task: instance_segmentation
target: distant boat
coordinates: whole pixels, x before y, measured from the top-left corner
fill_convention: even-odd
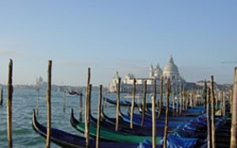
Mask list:
[[[67,93],[71,95],[83,96],[82,92],[78,92],[73,90],[71,90]]]

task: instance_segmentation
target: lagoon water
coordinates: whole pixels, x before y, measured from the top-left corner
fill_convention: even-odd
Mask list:
[[[12,128],[13,148],[41,148],[45,147],[45,139],[36,133],[33,129],[31,123],[32,116],[32,112],[36,107],[36,103],[38,99],[38,92],[34,89],[14,88],[13,96],[12,101]],[[52,92],[51,97],[51,127],[55,128],[78,135],[83,135],[77,131],[71,126],[70,121],[70,114],[71,108],[73,108],[75,117],[79,118],[79,112],[78,114],[79,106],[79,97],[77,96],[66,95],[65,99],[66,101],[66,109],[63,113],[63,100],[64,92]],[[7,91],[5,88],[3,96],[4,98],[3,106],[0,106],[0,147],[3,148],[8,147],[7,136],[7,109],[6,107]],[[39,90],[39,109],[37,118],[40,124],[46,125],[46,112],[47,108],[46,103],[46,90]],[[98,103],[98,91],[93,91],[91,101],[91,110],[93,115],[97,117]],[[116,109],[114,105],[106,104],[105,112],[110,116],[114,117]],[[116,94],[105,94],[104,96],[114,99],[116,98]],[[56,148],[60,146],[58,146],[51,142],[51,148]],[[126,112],[127,108],[123,107],[122,111]],[[85,98],[83,96],[83,107]],[[84,114],[84,107],[83,109],[83,116]]]

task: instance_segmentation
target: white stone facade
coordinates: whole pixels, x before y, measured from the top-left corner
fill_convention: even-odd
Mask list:
[[[185,85],[186,82],[183,80],[179,73],[178,67],[175,64],[173,60],[172,56],[171,56],[166,66],[165,66],[163,72],[162,70],[159,65],[159,63],[154,69],[153,65],[150,66],[149,73],[149,77],[147,78],[135,78],[135,76],[134,75],[130,73],[125,76],[120,85],[121,86],[120,91],[123,92],[131,92],[133,85],[134,79],[136,79],[136,88],[137,92],[142,92],[143,90],[145,79],[147,82],[147,92],[151,92],[154,91],[154,80],[156,80],[157,90],[158,94],[159,92],[160,86],[160,82],[162,75],[164,79],[164,83],[163,84],[165,87],[165,83],[168,78],[172,79],[171,80],[171,84],[173,93],[176,93],[180,91],[182,85]],[[116,92],[117,88],[116,86],[117,86],[119,75],[117,71],[116,74],[113,79],[112,82],[109,86],[108,91],[111,92]]]

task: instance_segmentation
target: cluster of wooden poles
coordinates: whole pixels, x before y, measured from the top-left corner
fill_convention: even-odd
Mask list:
[[[156,143],[156,116],[155,112],[156,104],[156,80],[154,80],[154,93],[152,99],[152,147],[155,148],[157,144]],[[116,125],[115,130],[118,131],[119,125],[120,102],[120,88],[121,78],[118,79],[117,90],[117,94],[116,98],[117,102],[116,109]],[[132,100],[130,114],[130,128],[133,128],[133,116],[135,100],[136,90],[136,79],[133,80],[133,81]],[[144,124],[145,116],[145,111],[146,105],[145,107],[146,101],[147,85],[147,81],[145,81],[144,84],[142,108],[142,117],[141,126],[145,125]],[[167,104],[166,106],[166,114],[164,132],[164,142],[163,147],[165,148],[168,146],[166,145],[168,130],[168,117],[169,109]],[[166,85],[166,101],[168,105],[169,103],[169,98],[171,86],[170,79],[168,79]],[[163,97],[163,87],[161,87],[161,93]],[[158,116],[162,115],[161,114],[161,110],[159,110],[159,112]],[[161,86],[163,86],[163,78],[161,81]],[[159,105],[162,106],[162,102],[160,102]]]
[[[215,77],[211,76],[211,86],[207,90],[207,104],[211,104],[211,114],[209,111],[209,105],[206,105],[207,111],[207,124],[208,134],[207,139],[208,143],[208,147],[216,147],[215,142],[215,120],[210,120],[215,118],[215,105],[214,82],[213,78]],[[8,84],[8,88],[7,111],[7,126],[8,148],[12,148],[12,99],[13,87],[12,83],[13,67],[13,62],[11,58],[9,64]],[[231,135],[231,139],[230,148],[237,148],[237,136],[236,138],[237,132],[237,67],[235,68],[234,79],[233,96],[231,110],[232,114]],[[51,128],[51,80],[52,62],[50,59],[48,62],[48,81],[46,97],[47,109],[47,129],[46,144],[46,148],[50,148]],[[86,147],[89,147],[89,128],[90,104],[91,92],[92,84],[90,84],[90,68],[88,68],[88,76],[86,93],[85,110],[85,131],[86,143]],[[156,125],[155,127],[156,117],[155,111],[156,103],[156,91],[154,93],[152,100],[152,119],[153,125],[152,130],[152,147],[154,148],[156,146],[156,142],[155,138],[156,134]],[[117,98],[116,119],[116,125],[115,130],[118,130],[119,126],[119,120],[118,120],[120,105],[119,107],[120,95],[120,84],[121,78],[119,81],[117,88],[117,93],[116,100]],[[164,140],[163,147],[165,148],[167,147],[166,143],[168,130],[168,114],[169,110],[168,105],[166,105],[166,109],[165,114],[166,114],[164,131]],[[133,128],[133,116],[135,98],[136,88],[136,81],[134,80],[133,94],[131,110],[131,122],[130,127]],[[98,122],[100,120],[101,105],[102,95],[102,85],[100,85],[99,90],[98,112]],[[169,103],[170,87],[170,79],[168,79],[166,83],[166,104],[170,104]],[[97,138],[96,146],[99,147],[99,141],[100,127],[99,122],[97,124]],[[146,98],[146,81],[144,85],[143,98],[143,102]],[[159,106],[161,109],[162,103],[162,94],[161,97],[161,101],[159,102]],[[143,122],[140,124],[143,124],[144,120],[145,115],[143,110],[142,116],[143,118]],[[154,81],[154,90],[156,90],[156,85],[156,81]],[[161,86],[161,95],[164,89]],[[145,105],[143,105],[142,109],[145,110]],[[160,110],[158,116],[159,117],[162,111]],[[163,85],[163,78],[161,82]]]
[[[215,105],[216,105],[215,98],[216,98],[214,92],[214,78],[215,77],[211,76],[211,83],[210,88],[207,88],[208,93],[204,93],[207,95],[203,97],[207,98],[207,101],[205,105],[207,110],[207,118],[208,138],[207,136],[208,142],[208,147],[216,147],[215,144],[215,120],[211,120],[211,119],[215,119],[215,112],[216,114]],[[152,147],[155,148],[156,146],[156,139],[155,141],[156,135],[156,118],[160,118],[161,113],[161,109],[163,105],[163,78],[161,78],[160,91],[160,100],[158,100],[157,105],[156,104],[156,80],[154,80],[154,93],[152,99]],[[169,119],[168,121],[170,98],[169,100],[171,87],[170,83],[170,79],[167,79],[166,86],[166,104],[165,117],[164,136],[163,147],[165,148],[167,147],[167,143],[168,125]],[[117,99],[116,118],[116,128],[115,130],[117,131],[119,127],[119,113],[120,105],[119,107],[120,97],[120,83],[121,79],[119,77],[118,81],[117,90],[117,94],[116,101]],[[175,115],[182,115],[182,110],[186,110],[188,106],[188,102],[186,97],[185,96],[184,88],[183,86],[181,97],[179,110],[177,110],[177,114]],[[130,128],[133,128],[133,118],[134,106],[136,90],[136,79],[134,79],[133,82],[132,99],[132,103],[130,113]],[[142,115],[141,126],[145,125],[144,124],[146,103],[146,99],[147,85],[145,80],[144,84],[142,108]],[[158,105],[159,111],[157,116],[155,112],[156,105],[157,107]],[[224,98],[222,104],[225,111],[225,100]],[[173,101],[173,116],[175,112],[174,109],[174,102],[176,101]],[[189,102],[191,105],[192,100],[190,98]],[[209,109],[210,106],[208,105],[211,105],[211,113]],[[193,108],[193,103],[192,106]]]

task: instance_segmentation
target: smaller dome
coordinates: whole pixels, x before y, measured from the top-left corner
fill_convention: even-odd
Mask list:
[[[135,78],[133,74],[132,73],[128,73],[125,77],[125,78],[130,79],[134,79]]]
[[[165,67],[163,73],[164,74],[168,74],[166,73],[172,74],[170,73],[175,74],[179,74],[178,67],[174,64],[172,56],[171,57],[168,63]]]
[[[163,72],[162,71],[162,70],[159,65],[158,63],[155,69],[154,76],[157,77],[161,77]]]

